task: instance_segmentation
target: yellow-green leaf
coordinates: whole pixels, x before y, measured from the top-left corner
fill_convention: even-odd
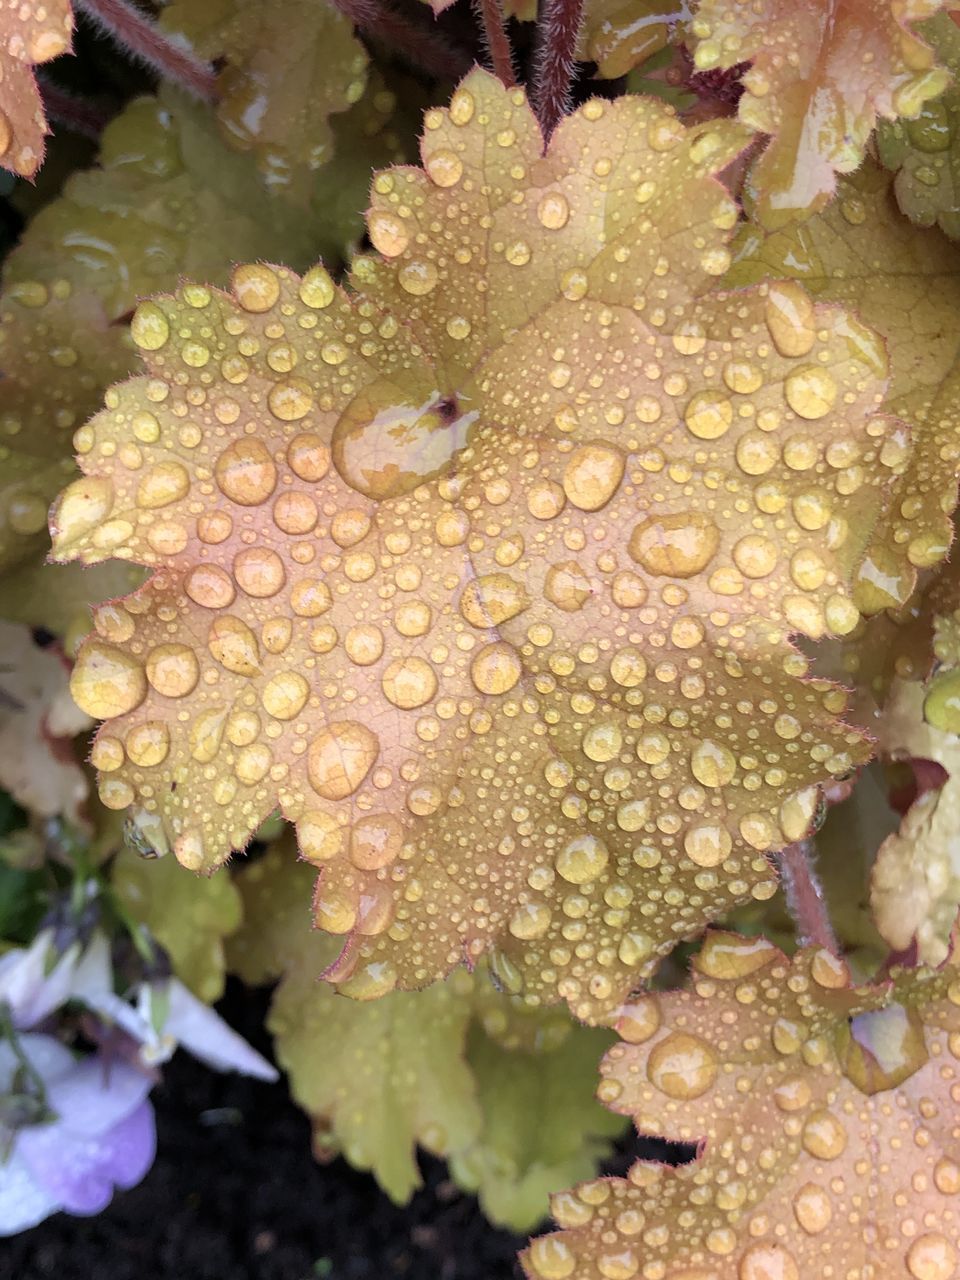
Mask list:
[[[242,899],[229,877],[197,878],[179,865],[174,858],[144,859],[129,848],[124,848],[113,861],[110,874],[112,889],[129,914],[147,927],[168,953],[174,972],[201,1000],[213,1003],[223,992],[225,972],[224,941],[241,926]]]

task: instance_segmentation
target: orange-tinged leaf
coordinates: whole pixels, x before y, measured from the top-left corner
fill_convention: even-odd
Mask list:
[[[713,933],[694,962],[693,991],[642,997],[625,1009],[618,1026],[623,1040],[604,1058],[600,1095],[613,1109],[633,1116],[640,1131],[700,1145],[696,1160],[678,1169],[639,1161],[626,1179],[599,1180],[554,1197],[552,1213],[564,1231],[535,1240],[522,1259],[531,1280],[627,1280],[647,1274],[670,1280],[794,1280],[818,1276],[875,1276],[879,1280],[945,1280],[955,1274],[960,1234],[960,1133],[955,1099],[960,1049],[960,980],[957,969],[902,971],[890,984],[855,989],[844,965],[825,951],[807,950],[790,961],[768,942]]]
[[[32,67],[55,58],[70,49],[73,19],[69,0],[28,0],[20,4],[6,4],[0,12],[0,165],[24,177],[33,177],[43,160],[47,123]]]
[[[841,309],[813,303],[796,284],[707,293],[710,278],[724,270],[737,207],[710,174],[726,165],[746,136],[732,121],[685,129],[654,100],[591,101],[559,127],[547,154],[522,94],[477,71],[425,123],[423,166],[378,175],[368,225],[381,256],[356,260],[352,295],[335,288],[321,267],[301,278],[260,264],[238,267],[230,295],[196,285],[140,305],[131,327],[148,372],[108,393],[107,408],[75,437],[87,477],[64,492],[54,517],[57,555],[97,560],[112,553],[157,567],[154,579],[121,606],[104,610],[75,670],[74,694],[91,713],[109,720],[94,749],[105,803],[132,811],[191,868],[213,869],[278,805],[297,826],[302,852],[321,867],[316,920],[347,943],[332,977],[365,992],[423,985],[492,949],[500,981],[536,1001],[566,998],[580,1017],[601,1018],[677,939],[775,883],[766,852],[804,834],[817,808],[817,783],[844,774],[867,753],[863,738],[842,723],[843,692],[812,680],[788,633],[845,633],[858,621],[849,582],[899,456],[902,425],[875,412],[885,393],[880,342]],[[144,759],[130,739],[144,720],[163,720],[171,738],[163,760]],[[863,459],[856,486],[827,461],[839,440]]]
[[[729,280],[741,284],[777,276],[799,280],[816,297],[845,304],[888,340],[891,380],[885,408],[910,423],[913,439],[895,466],[899,476],[890,492],[890,507],[876,525],[857,575],[856,600],[866,614],[903,605],[913,591],[918,572],[941,562],[954,536],[950,516],[957,502],[957,470],[960,463],[960,339],[954,318],[960,305],[960,251],[937,230],[914,228],[899,214],[890,191],[891,177],[869,161],[856,176],[840,181],[837,201],[809,221],[767,235],[754,223],[741,231]],[[851,466],[854,479],[860,462],[839,445],[831,454],[838,471]]]
[[[159,287],[171,287],[183,272],[218,282],[227,278],[231,254],[279,256],[299,267],[312,259],[318,240],[319,219],[277,203],[258,185],[252,160],[226,148],[205,110],[166,89],[158,98],[135,99],[109,126],[102,137],[99,167],[72,175],[63,192],[32,219],[23,238],[4,264],[4,289],[0,305],[0,408],[4,429],[3,481],[0,490],[0,568],[5,569],[48,546],[45,515],[54,496],[75,471],[71,455],[71,434],[100,405],[105,386],[131,372],[135,360],[126,322],[139,297]]]
[[[773,137],[753,171],[762,222],[775,228],[823,207],[834,191],[836,173],[849,173],[859,166],[877,118],[913,117],[949,83],[949,73],[935,65],[933,53],[912,31],[912,24],[937,12],[943,0],[808,0],[800,5],[788,0],[701,0],[691,27],[697,39],[695,62],[699,70],[729,67],[749,61],[738,115],[743,122]]]
[[[77,823],[79,810],[88,793],[88,782],[73,751],[71,739],[91,726],[91,719],[77,707],[69,692],[68,662],[56,650],[39,648],[27,627],[0,621],[0,786],[25,808],[43,818],[62,817]]]

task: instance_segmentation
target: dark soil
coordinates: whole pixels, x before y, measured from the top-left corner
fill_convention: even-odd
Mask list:
[[[32,1230],[0,1243],[1,1280],[407,1280],[514,1280],[522,1275],[514,1257],[527,1240],[490,1226],[473,1197],[461,1194],[448,1178],[443,1161],[422,1156],[423,1187],[406,1207],[396,1207],[380,1190],[372,1177],[355,1171],[341,1159],[322,1166],[311,1157],[309,1122],[288,1096],[285,1080],[272,1086],[234,1075],[220,1075],[178,1052],[152,1096],[157,1114],[158,1154],[152,1170],[137,1188],[116,1196],[106,1213],[86,1219],[59,1214]],[[270,1052],[263,1028],[267,996],[232,983],[220,1012],[263,1052]],[[640,1152],[639,1141],[625,1143],[606,1171],[622,1173]]]

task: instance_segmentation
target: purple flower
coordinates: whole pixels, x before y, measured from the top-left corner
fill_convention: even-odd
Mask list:
[[[98,1213],[110,1202],[115,1188],[129,1189],[141,1180],[153,1162],[156,1142],[153,1111],[147,1096],[153,1082],[149,1076],[119,1061],[107,1063],[100,1057],[77,1059],[53,1037],[27,1033],[19,1036],[19,1047],[44,1086],[46,1111],[53,1118],[39,1123],[16,1122],[6,1132],[5,1160],[0,1151],[0,1237],[32,1227],[59,1209],[82,1216]],[[18,1060],[9,1042],[0,1042],[0,1093],[9,1099],[17,1084]]]

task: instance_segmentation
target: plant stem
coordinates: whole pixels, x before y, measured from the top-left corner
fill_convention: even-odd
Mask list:
[[[795,923],[801,945],[816,945],[826,949],[835,955],[839,955],[839,946],[830,921],[822,888],[814,868],[813,841],[803,840],[787,846],[778,854],[784,891],[790,913]]]
[[[96,142],[112,116],[95,105],[63,90],[45,77],[38,76],[45,112],[49,117],[74,133]],[[0,689],[0,702],[4,692]]]
[[[333,0],[335,7],[369,38],[380,40],[412,65],[440,79],[459,78],[469,70],[472,61],[465,51],[456,47],[442,34],[400,13],[382,0]]]
[[[199,99],[211,103],[217,98],[216,77],[213,69],[172,37],[165,34],[144,14],[125,0],[76,0],[76,6],[129,55],[145,63],[163,78],[174,82]]]
[[[492,68],[507,89],[516,86],[512,49],[505,25],[501,0],[474,0],[474,7],[480,21],[485,44],[488,51]]]
[[[560,120],[568,112],[571,102],[571,90],[575,69],[575,55],[583,9],[583,0],[543,0],[538,23],[538,42],[534,65],[532,99],[546,142]]]

